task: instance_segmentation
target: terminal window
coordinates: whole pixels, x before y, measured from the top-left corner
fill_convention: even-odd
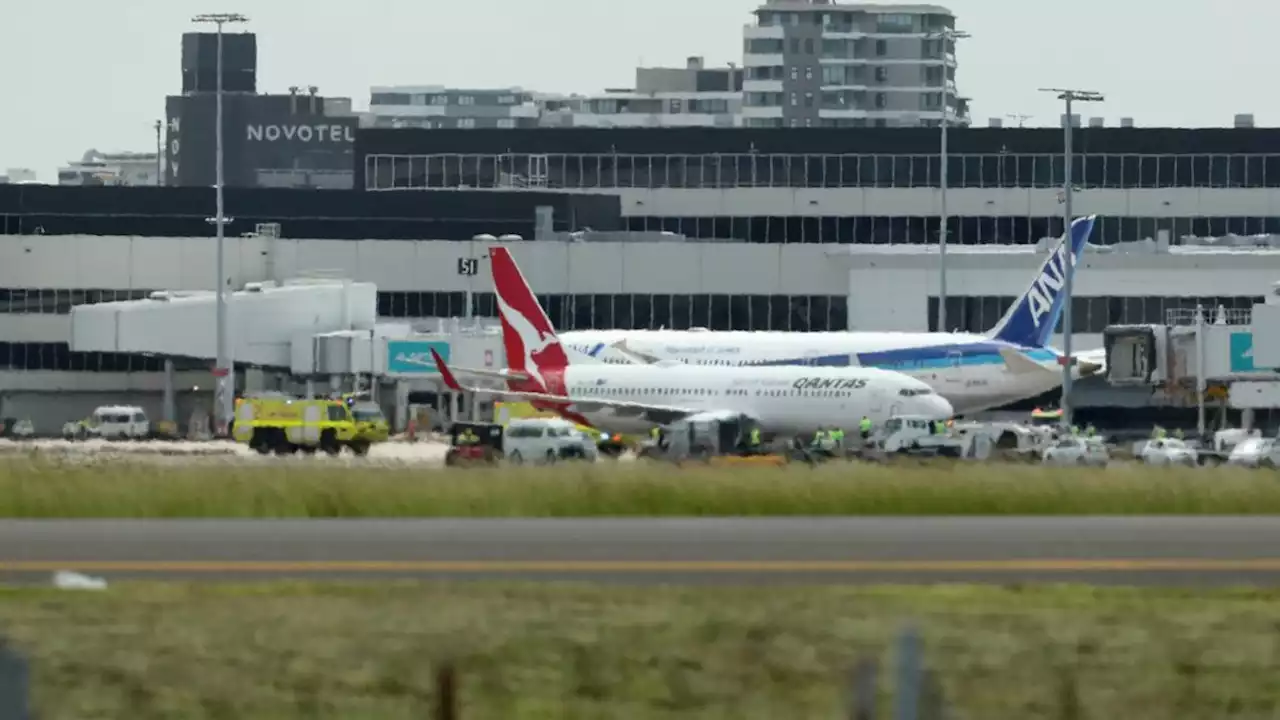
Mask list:
[[[709,188],[771,187],[882,188],[937,187],[942,173],[939,155],[710,153],[706,154],[510,154],[478,154],[368,155],[365,159],[366,189],[414,189],[470,187],[520,187],[534,175],[548,188]],[[1083,189],[1238,188],[1280,187],[1280,154],[1118,154],[1090,153],[1082,146],[1073,160],[1073,182]],[[952,188],[1060,188],[1066,170],[1061,154],[1024,154],[999,152],[980,154],[957,153],[948,157],[948,182]]]
[[[1170,311],[1194,310],[1198,306],[1210,312],[1216,312],[1219,308],[1229,311],[1251,310],[1255,304],[1263,302],[1263,296],[1106,296],[1084,297],[1073,297],[1072,324],[1074,333],[1101,334],[1108,326],[1138,324],[1162,325],[1167,323]],[[984,333],[994,327],[1017,299],[1012,296],[948,296],[947,301],[947,331]],[[929,296],[927,306],[929,332],[937,332],[939,297]],[[1054,332],[1062,332],[1062,320]]]
[[[554,326],[561,330],[598,329],[683,329],[703,327],[713,330],[762,330],[819,331],[848,329],[847,297],[843,295],[738,295],[716,294],[551,294],[538,297]],[[379,292],[378,297],[378,315],[384,317],[405,318],[424,317],[460,317],[465,315],[465,292]],[[473,299],[475,316],[498,317],[494,293],[476,293]]]

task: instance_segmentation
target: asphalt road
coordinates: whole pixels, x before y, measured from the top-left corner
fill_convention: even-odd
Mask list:
[[[1159,517],[1001,518],[850,518],[374,520],[236,520],[0,521],[0,581],[47,581],[50,572],[70,570],[109,577],[216,579],[327,577],[507,578],[641,582],[992,582],[1001,583],[1042,581],[1137,584],[1280,584],[1280,517]]]

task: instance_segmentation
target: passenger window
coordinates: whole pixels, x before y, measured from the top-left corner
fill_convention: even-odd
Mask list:
[[[328,419],[331,421],[343,421],[347,419],[347,413],[345,407],[334,405],[330,405],[328,408]]]

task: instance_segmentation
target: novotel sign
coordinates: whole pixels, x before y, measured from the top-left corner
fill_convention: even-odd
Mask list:
[[[247,137],[249,141],[263,142],[296,141],[306,143],[354,143],[354,128],[348,125],[332,124],[298,125],[259,124],[247,126]]]

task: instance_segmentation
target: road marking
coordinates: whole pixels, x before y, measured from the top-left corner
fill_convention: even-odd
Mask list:
[[[524,561],[517,560],[417,561],[144,561],[106,561],[96,560],[32,561],[0,560],[0,572],[54,572],[60,570],[151,573],[517,573],[554,574],[605,573],[629,574],[674,572],[685,573],[903,573],[930,572],[983,573],[1034,572],[1057,573],[1112,572],[1280,572],[1280,558],[1234,559],[1203,559],[1171,558],[1163,559],[1036,559],[1014,560],[890,560],[776,561],[692,560],[582,561],[572,560]]]

